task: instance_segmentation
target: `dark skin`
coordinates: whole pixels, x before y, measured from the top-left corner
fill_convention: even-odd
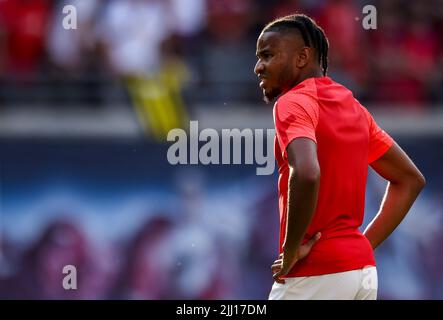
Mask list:
[[[306,138],[297,138],[290,143],[287,148],[289,168],[288,199],[288,209],[286,231],[286,235],[283,246],[283,254],[274,263],[271,268],[273,273],[274,280],[279,283],[284,283],[283,276],[287,275],[296,262],[306,257],[314,245],[320,238],[321,234],[318,232],[306,243],[301,245],[304,236],[312,218],[316,207],[320,180],[320,169],[317,157],[317,150],[316,143],[310,139]]]
[[[315,49],[305,46],[303,39],[297,30],[290,32],[265,32],[260,35],[257,42],[257,49],[256,53],[258,60],[255,66],[254,71],[261,81],[260,86],[262,88],[264,96],[266,102],[270,102],[296,85],[306,79],[313,77],[322,77],[322,70],[316,61],[316,54]]]
[[[321,235],[319,232],[303,245],[301,243],[315,211],[320,180],[320,168],[318,162],[316,143],[308,138],[296,138],[287,146],[288,162],[290,170],[288,185],[288,207],[286,233],[282,252],[272,265],[273,278],[278,283],[284,283],[284,278],[298,261],[306,257]],[[322,72],[317,60],[315,49],[306,46],[300,34],[296,30],[292,32],[266,32],[261,34],[257,42],[257,56],[258,60],[254,70],[261,81],[260,85],[266,102],[272,101],[306,79],[313,77],[322,77]],[[425,184],[425,180],[423,176],[413,163],[396,143],[381,158],[373,162],[371,166],[378,174],[389,181],[384,199],[380,211],[366,229],[364,233],[374,249],[392,233],[405,216]]]

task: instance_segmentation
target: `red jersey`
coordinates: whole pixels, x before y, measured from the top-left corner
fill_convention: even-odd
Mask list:
[[[362,225],[364,213],[366,182],[369,164],[382,156],[393,145],[393,140],[387,133],[380,129],[370,114],[353,96],[350,90],[326,77],[306,79],[278,99],[274,107],[274,121],[276,130],[275,147],[275,155],[279,170],[279,175],[280,253],[285,238],[286,224],[289,169],[286,148],[293,139],[300,137],[306,137],[316,142],[321,175],[317,206],[310,224],[304,237],[303,243],[320,231],[322,236],[305,259],[297,262],[287,277],[319,275],[359,269],[367,265],[375,265],[375,259],[371,245],[358,228]]]

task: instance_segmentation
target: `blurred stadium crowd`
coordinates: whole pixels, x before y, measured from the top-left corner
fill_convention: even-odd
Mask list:
[[[165,150],[162,146],[138,146],[139,150],[133,152],[134,146],[93,144],[95,151],[88,152],[88,147],[67,145],[62,147],[51,144],[43,148],[27,143],[17,146],[1,146],[9,154],[3,160],[2,188],[0,298],[15,299],[265,299],[272,282],[269,266],[277,251],[278,216],[274,176],[268,176],[263,179],[256,177],[253,170],[240,166],[227,168],[171,167],[162,163]],[[65,275],[61,272],[66,264],[77,267],[77,290],[65,290],[61,284]],[[35,154],[32,163],[18,155],[17,148]]]
[[[440,0],[415,1],[399,0],[107,0],[0,0],[0,117],[13,111],[31,122],[49,108],[55,116],[45,123],[55,125],[66,110],[79,110],[79,127],[89,116],[83,109],[108,110],[113,115],[119,107],[137,115],[141,139],[103,139],[92,136],[76,140],[56,133],[48,139],[25,134],[18,137],[0,129],[0,298],[59,299],[266,299],[272,284],[270,267],[278,251],[277,175],[257,177],[252,166],[206,166],[172,167],[166,160],[165,134],[170,128],[185,127],[197,108],[209,110],[209,116],[225,112],[248,128],[256,110],[271,115],[269,107],[264,104],[254,74],[256,38],[264,25],[275,17],[299,11],[313,16],[325,30],[330,41],[329,72],[333,79],[350,87],[364,104],[382,109],[397,109],[414,115],[440,111],[443,101],[443,7]],[[441,249],[443,218],[442,185],[443,136],[417,135],[407,124],[399,140],[427,177],[428,186],[394,237],[377,250],[381,299],[443,299],[443,286]],[[369,175],[365,225],[376,211],[385,187],[384,181]],[[62,287],[63,265],[74,264],[78,271],[78,290],[66,290]],[[377,30],[364,30],[362,8],[370,3],[377,8]],[[63,8],[72,4],[77,10],[77,30],[63,29]],[[235,107],[220,108],[221,104]]]
[[[0,5],[0,74],[1,80],[0,101],[2,105],[26,101],[62,103],[66,105],[81,102],[96,106],[126,98],[112,80],[120,79],[130,87],[127,91],[137,91],[139,75],[152,79],[164,78],[171,88],[185,91],[190,103],[211,102],[227,99],[236,101],[257,102],[260,98],[252,71],[255,61],[254,49],[257,36],[262,27],[273,18],[297,11],[304,12],[314,17],[325,30],[330,40],[330,76],[349,86],[363,102],[419,107],[443,101],[443,64],[442,59],[443,9],[439,0],[419,1],[393,0],[362,1],[356,0],[284,0],[280,1],[262,0],[113,0],[109,1],[93,0],[1,0]],[[377,30],[365,30],[362,26],[363,6],[373,4],[377,10]],[[64,30],[62,21],[65,16],[62,9],[67,3],[77,8],[77,30]],[[132,93],[133,99],[137,99],[137,93]]]

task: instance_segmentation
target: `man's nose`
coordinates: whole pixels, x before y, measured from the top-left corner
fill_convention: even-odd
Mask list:
[[[259,60],[258,60],[254,68],[254,73],[258,75],[259,74],[263,72],[264,68],[264,67],[263,63]]]

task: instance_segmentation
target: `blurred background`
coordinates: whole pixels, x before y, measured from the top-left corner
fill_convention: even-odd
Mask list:
[[[109,0],[0,0],[0,298],[57,299],[266,299],[272,284],[270,267],[278,252],[277,174],[257,177],[255,165],[169,165],[166,156],[170,143],[165,139],[172,128],[188,128],[190,120],[198,120],[200,129],[273,128],[271,106],[265,105],[254,73],[256,39],[265,24],[276,17],[297,12],[309,13],[323,27],[330,41],[329,76],[352,89],[356,96],[373,114],[378,123],[398,141],[426,176],[428,184],[400,227],[376,252],[379,277],[379,299],[443,299],[442,252],[443,175],[439,166],[443,160],[443,2],[439,0],[418,1],[394,0],[364,1],[340,0]],[[369,169],[364,228],[378,209],[386,184]],[[63,290],[63,267],[70,264],[77,267],[78,290]],[[364,5],[373,4],[377,10],[377,30],[365,30],[362,25]],[[76,10],[77,29],[64,30],[63,23],[69,12],[62,12],[65,5],[73,5]]]

